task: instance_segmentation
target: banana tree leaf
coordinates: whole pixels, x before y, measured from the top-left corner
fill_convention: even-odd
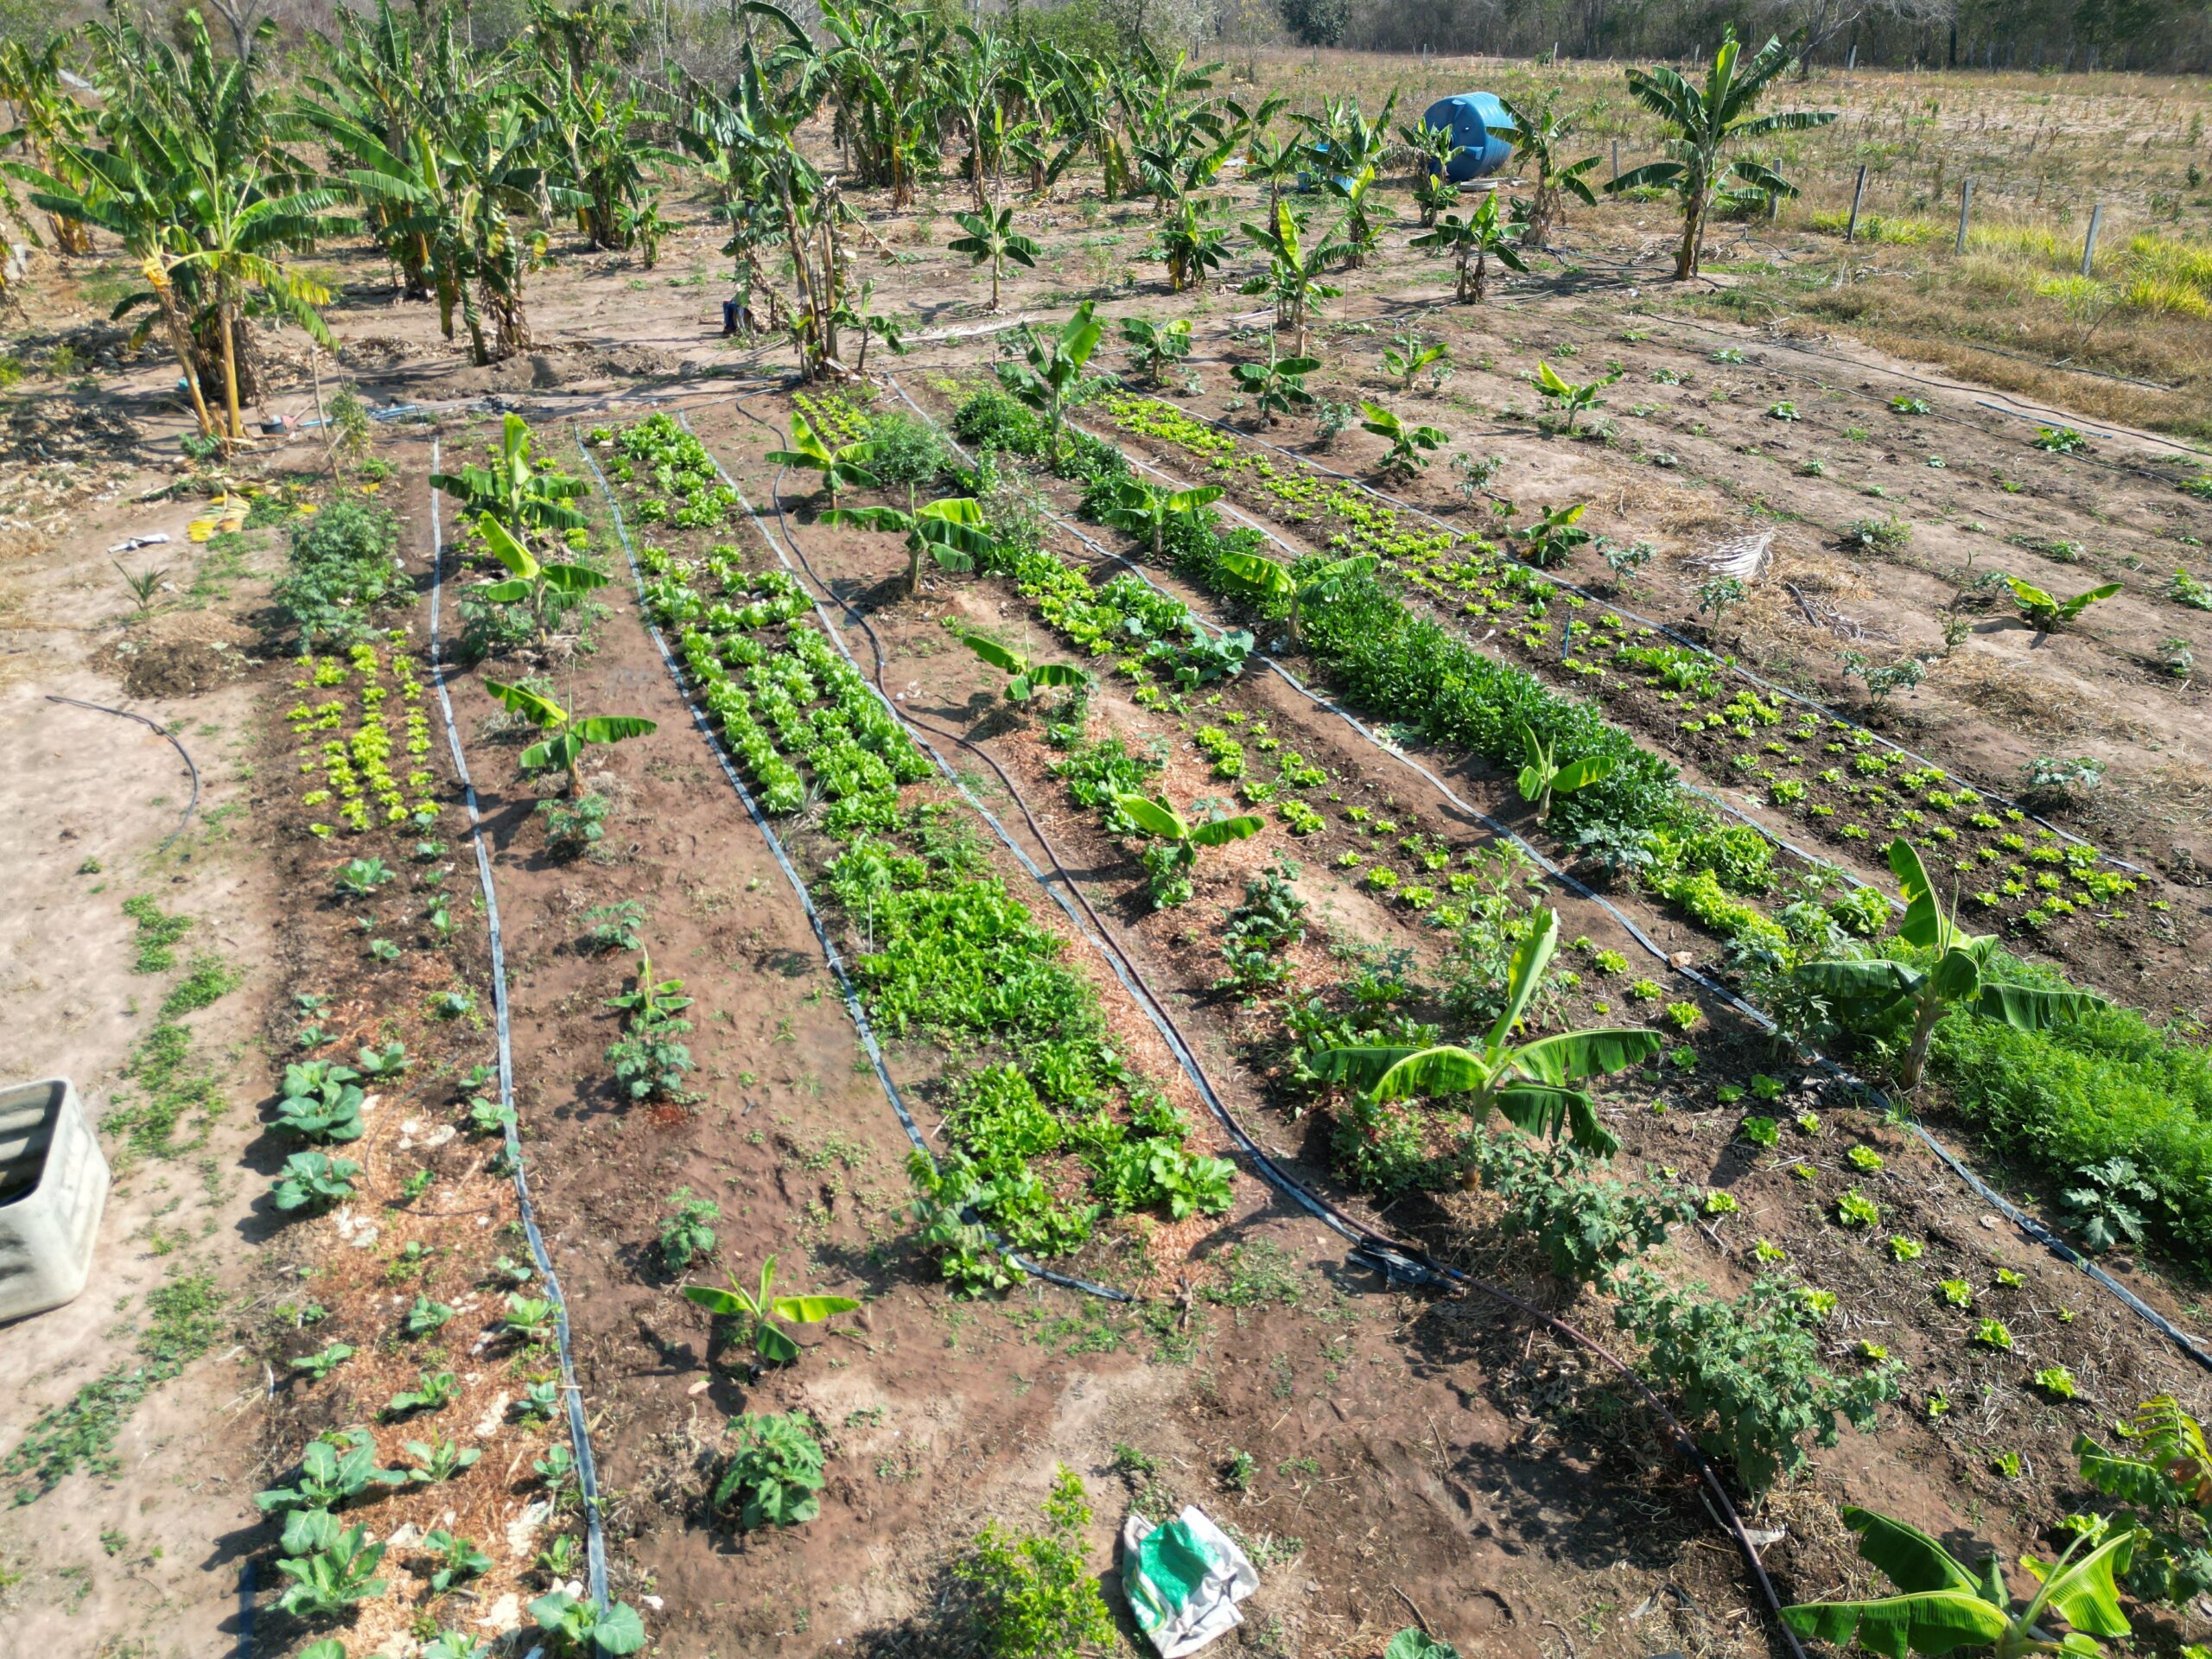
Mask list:
[[[1899,929],[1899,937],[1910,944],[1931,947],[1940,943],[1944,918],[1936,898],[1934,887],[1917,851],[1909,842],[1899,836],[1887,848],[1887,860],[1898,881],[1908,909]]]
[[[779,1296],[773,1299],[774,1313],[778,1318],[806,1324],[821,1323],[838,1313],[855,1310],[862,1305],[860,1300],[849,1297],[830,1295],[802,1295],[791,1297]]]
[[[1516,782],[1519,795],[1524,801],[1534,802],[1541,798],[1544,791],[1546,780],[1545,769],[1539,764],[1531,764],[1522,768],[1517,774]]]
[[[801,1351],[798,1344],[788,1335],[764,1319],[758,1322],[755,1331],[755,1348],[762,1357],[773,1363],[787,1363],[799,1357]]]
[[[877,531],[906,532],[912,528],[912,522],[904,512],[893,507],[878,505],[856,508],[835,508],[821,514],[822,523]]]
[[[1945,1589],[1918,1592],[1870,1601],[1801,1604],[1783,1609],[1783,1619],[1796,1632],[1847,1648],[1853,1642],[1888,1659],[1935,1659],[1961,1648],[1991,1645],[2010,1628],[2007,1614],[1970,1590]]]
[[[1552,1085],[1563,1085],[1584,1077],[1610,1075],[1661,1053],[1664,1045],[1661,1033],[1648,1028],[1600,1028],[1543,1037],[1509,1052],[1508,1063],[1528,1076]]]
[[[1553,785],[1555,793],[1567,794],[1587,786],[1609,776],[1616,767],[1616,758],[1611,756],[1588,756],[1573,761],[1560,768]]]
[[[483,683],[486,691],[506,708],[542,727],[559,726],[568,718],[564,710],[551,700],[522,687],[486,678]]]
[[[1237,581],[1265,595],[1286,598],[1296,590],[1294,581],[1282,564],[1260,555],[1240,550],[1224,549],[1217,555],[1219,566]]]
[[[2045,1585],[2044,1604],[2060,1612],[2074,1630],[2106,1637],[2125,1637],[2131,1634],[2131,1626],[2120,1605],[2115,1575],[2126,1573],[2136,1535],[2133,1527],[2120,1529],[2097,1547],[2056,1570],[2055,1576],[2046,1577],[2050,1569],[2033,1557],[2023,1555],[2021,1564]]]
[[[2121,591],[2121,583],[2111,582],[2089,589],[2063,602],[2058,608],[2062,620],[2071,620],[2091,604],[2110,597]]]
[[[1903,963],[1885,960],[1858,961],[1822,960],[1800,964],[1795,976],[1813,988],[1836,997],[1869,1001],[1883,1006],[1916,992],[1925,976]]]
[[[518,602],[528,599],[531,590],[530,582],[521,578],[512,578],[505,581],[485,585],[474,590],[478,596],[490,602],[503,604]]]
[[[1376,1101],[1436,1097],[1483,1089],[1489,1082],[1492,1073],[1487,1058],[1456,1046],[1445,1045],[1420,1048],[1390,1046],[1355,1046],[1325,1051],[1308,1062],[1318,1076],[1366,1091]]]
[[[479,515],[478,527],[493,555],[513,575],[526,581],[536,578],[539,572],[538,563],[528,548],[518,539],[489,512]]]
[[[1090,675],[1077,665],[1054,663],[1038,665],[1030,671],[1029,677],[1034,685],[1062,688],[1083,686],[1090,683]]]
[[[1184,820],[1171,809],[1148,798],[1133,793],[1122,793],[1116,798],[1121,812],[1147,833],[1166,840],[1180,841],[1189,837],[1189,830]]]
[[[613,743],[630,738],[650,734],[657,729],[657,722],[650,719],[628,716],[594,716],[576,721],[571,728],[573,734],[586,743]]]
[[[1250,837],[1264,828],[1264,820],[1255,816],[1246,815],[1212,820],[1193,828],[1188,838],[1197,847],[1214,848]]]
[[[1027,657],[979,635],[963,635],[963,641],[974,654],[986,663],[1008,674],[1020,674],[1027,671]]]
[[[686,1300],[706,1309],[712,1314],[727,1318],[753,1313],[751,1306],[732,1291],[718,1287],[693,1285],[684,1287],[682,1294]]]
[[[1867,1510],[1846,1504],[1840,1513],[1845,1525],[1859,1535],[1859,1554],[1880,1570],[1903,1592],[1916,1592],[1959,1590],[1979,1594],[1986,1583],[1953,1557],[1936,1539],[1905,1522]]]
[[[1500,1115],[1525,1134],[1557,1140],[1563,1132],[1578,1146],[1607,1158],[1618,1149],[1619,1141],[1597,1121],[1590,1096],[1581,1091],[1536,1083],[1520,1083],[1499,1088],[1492,1100]]]
[[[2038,1031],[2064,1021],[2083,1018],[2110,1007],[2104,999],[2082,992],[2043,990],[1999,981],[1985,981],[1975,1012],[2021,1031]]]
[[[1536,994],[1556,949],[1559,921],[1556,910],[1545,909],[1514,952],[1510,964],[1504,1005],[1491,1033],[1490,1046],[1494,1049],[1503,1046]]]
[[[586,566],[573,563],[563,563],[545,565],[542,569],[542,574],[548,585],[556,591],[567,594],[576,594],[594,590],[608,583],[610,577],[606,574]]]
[[[1224,490],[1219,486],[1206,486],[1176,492],[1166,498],[1166,507],[1170,512],[1179,514],[1190,513],[1210,505],[1223,495]]]
[[[1963,1001],[1975,995],[1981,979],[1980,965],[1974,952],[1955,947],[1947,950],[1932,971],[1933,989],[1937,996],[1948,1002]]]

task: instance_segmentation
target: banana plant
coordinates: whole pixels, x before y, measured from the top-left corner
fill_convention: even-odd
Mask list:
[[[1875,1600],[1802,1603],[1782,1609],[1782,1618],[1793,1631],[1842,1646],[1853,1643],[1891,1659],[1948,1655],[1962,1649],[1989,1649],[1995,1659],[2024,1659],[2031,1655],[2063,1655],[2068,1659],[2096,1659],[2104,1650],[2095,1637],[2126,1638],[2132,1633],[2114,1580],[2127,1568],[2137,1535],[2132,1528],[2113,1529],[2102,1516],[2076,1521],[2079,1530],[2054,1562],[2023,1555],[2020,1563],[2039,1583],[2029,1601],[2017,1606],[2006,1586],[2002,1561],[1993,1552],[1970,1569],[1933,1538],[1902,1521],[1847,1504],[1840,1511],[1845,1526],[1859,1535],[1859,1553],[1891,1580],[1898,1593]],[[2065,1620],[2064,1633],[2048,1627],[2053,1613]]]
[[[1122,340],[1131,354],[1135,369],[1153,385],[1161,385],[1166,370],[1187,358],[1192,347],[1192,324],[1187,317],[1158,324],[1142,319],[1128,318],[1122,324]]]
[[[1489,262],[1493,258],[1510,270],[1526,272],[1527,267],[1499,219],[1496,195],[1485,195],[1467,219],[1447,213],[1430,229],[1414,238],[1408,245],[1437,255],[1451,254],[1456,264],[1455,300],[1461,303],[1481,302],[1486,296]]]
[[[1580,1080],[1614,1073],[1658,1054],[1663,1046],[1660,1033],[1648,1028],[1605,1028],[1560,1033],[1516,1044],[1513,1035],[1535,999],[1557,947],[1559,921],[1556,911],[1544,909],[1511,956],[1503,1007],[1479,1052],[1449,1044],[1429,1046],[1361,1046],[1324,1050],[1307,1063],[1319,1077],[1364,1091],[1370,1103],[1465,1094],[1474,1123],[1484,1124],[1493,1109],[1522,1132],[1557,1138],[1563,1129],[1576,1145],[1606,1157],[1618,1149],[1618,1141],[1598,1122],[1589,1093],[1572,1086]]]
[[[795,410],[791,416],[790,448],[767,451],[764,460],[777,465],[820,473],[824,493],[831,508],[835,510],[840,487],[868,488],[877,486],[880,479],[863,464],[868,456],[866,443],[849,443],[832,448],[802,413]]]
[[[1166,266],[1170,292],[1180,292],[1202,282],[1207,270],[1218,269],[1228,257],[1228,247],[1218,229],[1206,220],[1200,201],[1186,194],[1179,198],[1155,230],[1154,243],[1146,250],[1146,257],[1161,259]]]
[[[1026,269],[1034,267],[1039,250],[1037,242],[1013,229],[1014,208],[1010,206],[997,210],[957,213],[954,218],[965,233],[947,244],[950,251],[967,255],[974,266],[990,265],[991,283],[989,309],[995,313],[1000,308],[1000,292],[1002,272],[1008,260]]]
[[[775,1321],[781,1320],[797,1325],[820,1324],[839,1313],[858,1309],[862,1304],[859,1298],[828,1295],[778,1296],[772,1292],[777,1256],[767,1255],[760,1271],[757,1291],[747,1290],[732,1274],[727,1287],[697,1285],[684,1286],[683,1298],[717,1316],[740,1320],[739,1340],[750,1344],[763,1360],[776,1365],[797,1360],[802,1350]]]
[[[488,512],[479,516],[478,528],[492,554],[511,574],[509,580],[487,585],[478,591],[483,599],[499,604],[524,604],[536,625],[541,650],[550,642],[550,613],[560,602],[575,601],[608,582],[608,575],[588,566],[569,563],[541,563],[526,545]]]
[[[1117,792],[1114,799],[1120,813],[1143,833],[1154,838],[1154,848],[1147,849],[1147,866],[1154,902],[1164,907],[1185,902],[1191,895],[1190,872],[1194,868],[1198,851],[1249,838],[1265,827],[1262,818],[1249,815],[1213,819],[1194,825],[1164,802],[1132,792]]]
[[[1102,507],[1098,515],[1105,524],[1145,537],[1155,563],[1163,560],[1166,530],[1171,522],[1192,520],[1197,514],[1224,494],[1222,487],[1211,486],[1170,491],[1131,480],[1122,498]]]
[[[1302,582],[1281,563],[1252,552],[1224,547],[1217,551],[1218,567],[1258,597],[1287,604],[1293,640],[1299,639],[1302,613],[1312,602],[1336,598],[1342,580],[1371,574],[1378,565],[1377,555],[1363,554],[1338,559],[1315,569]]]
[[[2037,633],[2039,645],[2042,637],[2062,630],[2093,604],[2119,594],[2123,586],[2116,581],[2094,587],[2063,601],[2035,585],[2009,575],[2005,578],[2014,596],[2022,620]]]
[[[1275,417],[1313,404],[1315,400],[1303,384],[1303,377],[1321,368],[1319,359],[1303,356],[1280,357],[1271,339],[1269,359],[1264,364],[1236,364],[1232,370],[1240,385],[1252,397],[1255,425],[1266,426]]]
[[[2107,1000],[2086,992],[2044,988],[2000,978],[1995,972],[1997,937],[1968,935],[1958,927],[1955,912],[1942,909],[1917,849],[1900,837],[1886,849],[1890,867],[1899,880],[1907,910],[1896,938],[1927,953],[1925,967],[1889,959],[1825,959],[1800,963],[1795,973],[1799,981],[1852,1014],[1853,1025],[1904,1014],[1910,1015],[1910,1034],[1897,1070],[1897,1085],[1908,1093],[1919,1085],[1934,1029],[1947,1014],[1961,1008],[2019,1031],[2035,1032],[2107,1008]]]
[[[504,416],[499,449],[488,467],[468,463],[459,474],[433,474],[429,480],[432,486],[457,499],[464,512],[490,516],[518,535],[585,527],[583,513],[567,504],[585,493],[582,480],[538,468],[532,454],[534,437],[522,416],[510,412]]]
[[[1397,414],[1371,402],[1362,401],[1363,429],[1388,441],[1391,448],[1376,469],[1381,476],[1413,476],[1427,465],[1427,453],[1439,448],[1447,435],[1441,429],[1429,425],[1409,425]]]
[[[1094,315],[1094,302],[1085,300],[1058,330],[1045,335],[1025,325],[1023,330],[1024,363],[1003,365],[1002,372],[1017,397],[1046,417],[1049,466],[1057,468],[1065,415],[1079,390],[1084,371],[1103,332]]]
[[[905,585],[910,598],[919,594],[925,556],[949,571],[972,569],[974,561],[989,551],[993,545],[980,504],[970,498],[944,498],[908,511],[886,505],[833,510],[823,515],[823,522],[905,535],[909,557]]]
[[[1619,377],[1613,375],[1579,385],[1565,381],[1546,361],[1539,360],[1535,386],[1539,395],[1550,401],[1563,418],[1563,432],[1572,435],[1578,416],[1604,405],[1599,392]]]
[[[525,772],[556,767],[565,773],[569,795],[578,791],[578,762],[589,746],[609,745],[654,732],[658,723],[647,718],[631,716],[574,716],[550,698],[521,686],[486,679],[483,683],[486,691],[506,708],[531,722],[545,735],[524,751],[519,760]]]
[[[1287,203],[1279,199],[1274,201],[1271,222],[1264,226],[1246,223],[1240,228],[1269,259],[1268,270],[1248,280],[1239,290],[1243,294],[1268,296],[1274,302],[1275,330],[1290,329],[1294,334],[1294,353],[1303,356],[1309,315],[1319,301],[1341,296],[1342,289],[1322,281],[1322,275],[1339,252],[1338,245],[1326,237],[1307,247],[1301,227]]]
[[[1450,346],[1441,340],[1423,345],[1418,332],[1408,332],[1383,350],[1382,361],[1384,372],[1397,381],[1402,392],[1411,392],[1421,372],[1433,368],[1440,379],[1452,365]]]
[[[1004,692],[1008,700],[1018,703],[1028,702],[1041,690],[1086,688],[1091,683],[1090,675],[1078,666],[1058,663],[1033,664],[1027,655],[976,634],[963,635],[963,643],[982,660],[1009,676]]]
[[[1595,196],[1585,176],[1599,164],[1595,154],[1572,163],[1562,162],[1556,151],[1574,131],[1573,119],[1555,111],[1560,88],[1547,89],[1540,102],[1528,103],[1500,99],[1511,124],[1500,133],[1512,144],[1518,173],[1533,178],[1534,191],[1521,220],[1522,246],[1544,250],[1554,226],[1564,223],[1562,199],[1569,194],[1585,205],[1595,207]]]
[[[1452,128],[1431,126],[1424,121],[1409,125],[1402,124],[1397,129],[1402,144],[1416,159],[1417,175],[1413,188],[1413,198],[1420,211],[1419,225],[1423,230],[1434,226],[1438,213],[1457,203],[1460,192],[1447,175],[1450,165],[1467,149],[1458,143]]]
[[[1536,805],[1539,822],[1548,822],[1554,796],[1570,794],[1602,780],[1614,771],[1618,759],[1611,755],[1588,755],[1560,766],[1554,763],[1554,747],[1543,743],[1526,724],[1522,728],[1527,762],[1518,773],[1517,786],[1522,799]]]
[[[1683,230],[1676,257],[1675,278],[1687,281],[1698,274],[1713,195],[1728,175],[1774,196],[1796,194],[1795,188],[1767,166],[1745,156],[1723,165],[1722,151],[1739,143],[1779,132],[1807,130],[1837,120],[1834,111],[1785,111],[1758,116],[1753,111],[1768,86],[1793,60],[1793,51],[1772,36],[1748,61],[1741,61],[1742,44],[1727,27],[1702,90],[1693,86],[1678,72],[1666,66],[1628,71],[1627,82],[1631,97],[1672,130],[1663,145],[1668,158],[1634,168],[1605,185],[1609,194],[1654,185],[1674,190],[1682,207]]]
[[[1378,198],[1376,169],[1369,164],[1352,175],[1325,175],[1325,188],[1344,206],[1344,217],[1338,230],[1338,254],[1347,268],[1362,269],[1378,245],[1384,226],[1396,216],[1394,210]]]

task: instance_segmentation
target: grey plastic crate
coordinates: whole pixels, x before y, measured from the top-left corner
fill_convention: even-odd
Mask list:
[[[0,1088],[0,1321],[15,1319],[66,1304],[84,1290],[110,1180],[110,1167],[72,1083],[54,1078]]]

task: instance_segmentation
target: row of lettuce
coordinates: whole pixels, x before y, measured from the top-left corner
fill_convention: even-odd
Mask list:
[[[672,639],[688,682],[768,812],[814,825],[821,838],[797,837],[793,851],[816,858],[809,882],[840,914],[855,951],[854,976],[873,1027],[885,1039],[932,1046],[949,1063],[923,1090],[944,1110],[953,1148],[935,1162],[918,1152],[912,1171],[923,1196],[923,1242],[938,1254],[946,1277],[964,1290],[999,1287],[1019,1275],[989,1236],[1022,1254],[1060,1257],[1081,1250],[1105,1216],[1223,1214],[1230,1206],[1232,1166],[1191,1147],[1189,1120],[1114,1041],[1095,986],[1067,960],[1064,940],[1038,922],[992,869],[964,812],[943,800],[910,800],[903,788],[931,775],[933,766],[882,701],[811,620],[804,591],[782,571],[748,572],[730,543],[683,551],[651,543],[637,548],[649,612]],[[613,474],[622,481],[711,476],[712,462],[693,434],[664,416],[593,436],[614,451]],[[690,531],[702,541],[726,522],[732,505],[717,500]]]
[[[1335,691],[1357,710],[1501,767],[1518,766],[1530,734],[1559,757],[1610,757],[1610,774],[1557,803],[1549,828],[1562,849],[1642,887],[1723,941],[1726,969],[1801,1043],[1853,1054],[1878,1072],[1906,1040],[1892,1022],[1859,1028],[1791,982],[1797,962],[1843,950],[1910,959],[1914,947],[1873,938],[1882,913],[1848,894],[1827,894],[1811,873],[1777,868],[1775,843],[1750,825],[1726,823],[1678,780],[1674,768],[1586,701],[1561,694],[1524,669],[1487,657],[1401,600],[1384,575],[1334,574],[1320,602],[1300,604],[1298,639]],[[1945,1020],[1930,1054],[1930,1071],[1948,1090],[1955,1115],[1986,1144],[2103,1220],[2102,1232],[2154,1240],[2200,1267],[2212,1257],[2212,1062],[2190,1027],[2117,1007],[2042,1033],[2021,1033],[1977,1018]],[[1161,541],[1166,563],[1179,576],[1239,607],[1271,632],[1287,620],[1288,602],[1260,599],[1223,556],[1261,551],[1265,538],[1207,510],[1173,518]],[[1047,450],[1040,423],[996,386],[969,394],[952,415],[953,432],[975,448],[1042,463]],[[1081,512],[1095,519],[1142,486],[1115,447],[1077,431],[1065,438],[1057,470],[1084,490]],[[2056,977],[2029,963],[2007,962],[2008,976],[2056,984]],[[1294,576],[1311,582],[1328,566],[1319,557],[1299,561]]]

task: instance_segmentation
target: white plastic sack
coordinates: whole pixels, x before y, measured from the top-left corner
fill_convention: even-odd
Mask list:
[[[1122,1579],[1126,1596],[1140,1626],[1162,1659],[1177,1659],[1196,1652],[1243,1622],[1236,1604],[1257,1589],[1257,1572],[1241,1548],[1195,1506],[1188,1506],[1173,1521],[1156,1527],[1134,1511],[1124,1520]]]

